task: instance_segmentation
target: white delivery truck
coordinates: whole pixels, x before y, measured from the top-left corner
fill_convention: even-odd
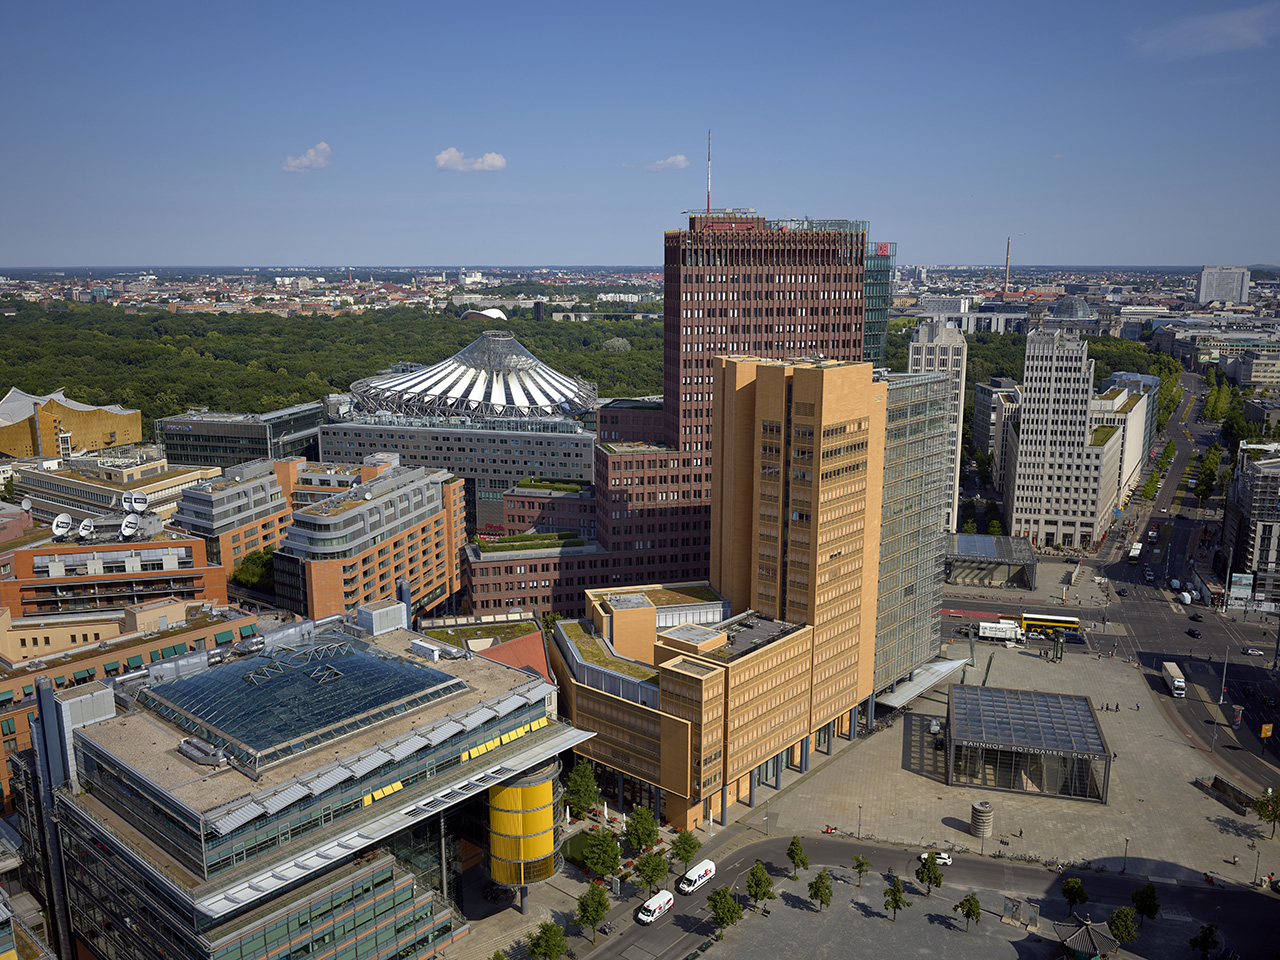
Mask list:
[[[674,896],[670,891],[661,890],[644,903],[638,910],[637,919],[639,923],[647,925],[652,923],[671,909],[674,903]]]
[[[677,883],[677,890],[683,894],[689,894],[715,876],[716,869],[714,861],[706,859],[693,866]]]
[[[1190,605],[1192,602],[1192,597],[1190,593],[1185,591],[1179,594],[1179,601],[1184,605]]]
[[[1166,661],[1162,665],[1162,674],[1172,696],[1176,698],[1183,698],[1186,694],[1186,686],[1184,677],[1176,663]]]
[[[1025,642],[1025,634],[1018,621],[1004,619],[994,622],[979,622],[979,638],[986,640]]]

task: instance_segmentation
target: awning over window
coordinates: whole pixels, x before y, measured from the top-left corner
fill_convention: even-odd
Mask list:
[[[165,655],[164,651],[156,650],[150,652],[149,656],[152,663],[157,661],[163,659]]]
[[[6,691],[0,691],[0,703],[8,703],[14,699],[14,693],[11,689]]]
[[[56,685],[60,686],[64,684],[66,680],[65,676],[57,676],[54,681]]]
[[[112,672],[120,670],[120,664],[118,660],[104,664],[104,672]]]
[[[90,679],[90,672],[87,670],[81,670],[79,671],[75,671],[73,675],[74,679],[79,680]]]
[[[234,632],[230,630],[218,632],[215,635],[215,640],[218,644],[234,641]]]
[[[22,689],[25,695],[32,695],[34,692],[34,685],[30,684],[28,685],[24,685]]]
[[[243,638],[253,636],[257,634],[257,628],[255,623],[240,627],[240,636]]]
[[[127,665],[131,668],[139,668],[143,666],[143,655],[129,656],[126,661]]]

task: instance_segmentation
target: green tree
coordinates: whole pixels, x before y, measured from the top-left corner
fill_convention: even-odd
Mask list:
[[[234,570],[232,577],[234,581],[248,588],[271,592],[274,588],[273,567],[272,557],[275,547],[268,547],[264,550],[255,550],[244,556]]]
[[[591,882],[583,893],[578,897],[574,921],[578,926],[591,931],[591,942],[595,945],[596,939],[597,927],[608,914],[610,906],[608,896],[600,885]]]
[[[800,839],[798,835],[793,837],[786,851],[786,855],[793,867],[793,875],[792,879],[798,879],[798,874],[801,869],[808,869],[809,865],[807,855],[804,850]]]
[[[653,886],[666,876],[669,870],[669,863],[666,857],[656,851],[648,851],[635,862],[635,874],[646,886],[647,890],[651,892]]]
[[[634,852],[639,853],[652,847],[657,843],[658,835],[658,827],[652,811],[646,807],[639,807],[628,816],[624,834],[626,841]]]
[[[829,906],[831,902],[833,893],[831,878],[828,871],[825,867],[808,883],[808,895],[811,903],[818,903],[819,913],[824,906]]]
[[[774,899],[773,883],[764,864],[758,859],[750,870],[747,877],[747,893],[755,905],[761,900]]]
[[[682,863],[686,873],[689,865],[701,848],[702,843],[690,830],[680,830],[671,842],[671,853],[674,858]]]
[[[1208,960],[1210,953],[1218,946],[1218,932],[1215,924],[1203,924],[1198,934],[1189,939],[1191,949],[1200,951],[1201,960]]]
[[[489,960],[510,960],[507,954],[502,950],[498,948]]]
[[[597,808],[600,803],[600,794],[591,763],[579,758],[567,777],[564,798],[570,809],[571,816],[580,820],[590,810]]]
[[[965,534],[977,534],[977,525],[975,520],[968,520],[963,525],[961,532]]]
[[[988,524],[988,535],[995,536],[1003,536],[1004,532],[1002,522],[999,517],[992,517]]]
[[[852,867],[857,872],[859,877],[858,886],[861,887],[864,875],[873,869],[873,865],[869,859],[862,855],[856,855],[852,861]]]
[[[1155,919],[1159,911],[1159,900],[1154,883],[1149,883],[1131,892],[1131,900],[1137,915],[1142,918],[1141,924],[1145,926],[1145,918]]]
[[[884,904],[886,909],[892,911],[892,920],[896,923],[896,915],[899,910],[912,906],[912,901],[906,900],[901,880],[898,876],[894,875],[889,887],[883,891],[885,899]]]
[[[614,834],[604,830],[591,831],[583,849],[583,861],[588,868],[601,876],[609,875],[618,870],[621,862],[621,850]]]
[[[14,499],[14,479],[12,474],[5,479],[3,486],[3,491],[0,496],[4,501],[11,503],[17,502]]]
[[[546,960],[561,960],[567,950],[567,941],[563,930],[559,925],[551,921],[542,922],[535,932],[528,937],[527,945],[529,956]]]
[[[968,932],[970,921],[980,923],[981,915],[981,905],[975,893],[969,893],[962,900],[953,906],[953,911],[961,914],[966,919],[966,932]]]
[[[1108,927],[1112,935],[1122,946],[1135,940],[1138,935],[1138,926],[1134,909],[1130,907],[1119,907],[1114,910],[1107,921]]]
[[[1088,902],[1089,898],[1083,887],[1082,879],[1075,877],[1068,877],[1063,879],[1061,886],[1061,892],[1068,905],[1069,912],[1073,912],[1076,906]]]
[[[1280,788],[1267,788],[1262,796],[1257,799],[1252,808],[1261,821],[1272,825],[1271,839],[1275,838],[1277,824],[1280,823]]]
[[[743,916],[742,906],[737,901],[728,887],[720,887],[711,893],[707,899],[707,903],[712,913],[712,917],[717,929],[717,939],[722,939],[724,929],[737,923]]]
[[[915,870],[915,876],[918,882],[926,886],[926,895],[931,898],[931,891],[934,886],[941,887],[943,880],[943,875],[940,870],[935,852],[929,852],[925,861]]]

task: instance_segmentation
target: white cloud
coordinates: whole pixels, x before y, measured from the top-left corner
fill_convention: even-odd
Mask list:
[[[329,158],[331,154],[331,148],[326,142],[321,141],[300,156],[287,156],[286,161],[282,168],[283,172],[304,172],[326,168],[329,164]]]
[[[437,169],[446,171],[461,172],[469,172],[478,171],[483,172],[503,170],[506,166],[508,161],[500,154],[495,152],[486,153],[477,158],[468,157],[455,148],[449,147],[436,155],[435,162]]]
[[[1280,34],[1280,1],[1256,6],[1215,13],[1185,17],[1162,26],[1138,32],[1132,38],[1139,51],[1149,56],[1166,59],[1184,59],[1240,50],[1258,49],[1268,46],[1270,39]]]
[[[678,154],[669,157],[664,160],[657,161],[646,165],[644,169],[654,172],[683,169],[689,166],[689,161],[686,155],[682,154]]]

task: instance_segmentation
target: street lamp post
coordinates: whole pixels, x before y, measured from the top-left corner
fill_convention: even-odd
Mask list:
[[[1128,847],[1130,842],[1130,838],[1126,837],[1125,840],[1125,848],[1124,861],[1122,867],[1121,874],[1127,873],[1127,855]]]
[[[859,804],[858,838],[859,840],[861,839],[862,821],[862,804]]]
[[[1257,856],[1255,866],[1255,873],[1254,886],[1258,886],[1260,867],[1260,857],[1261,851],[1259,847],[1257,851]]]
[[[769,828],[768,824],[769,816],[767,813],[763,815],[763,819],[766,829],[766,836],[770,835],[769,834]]]

